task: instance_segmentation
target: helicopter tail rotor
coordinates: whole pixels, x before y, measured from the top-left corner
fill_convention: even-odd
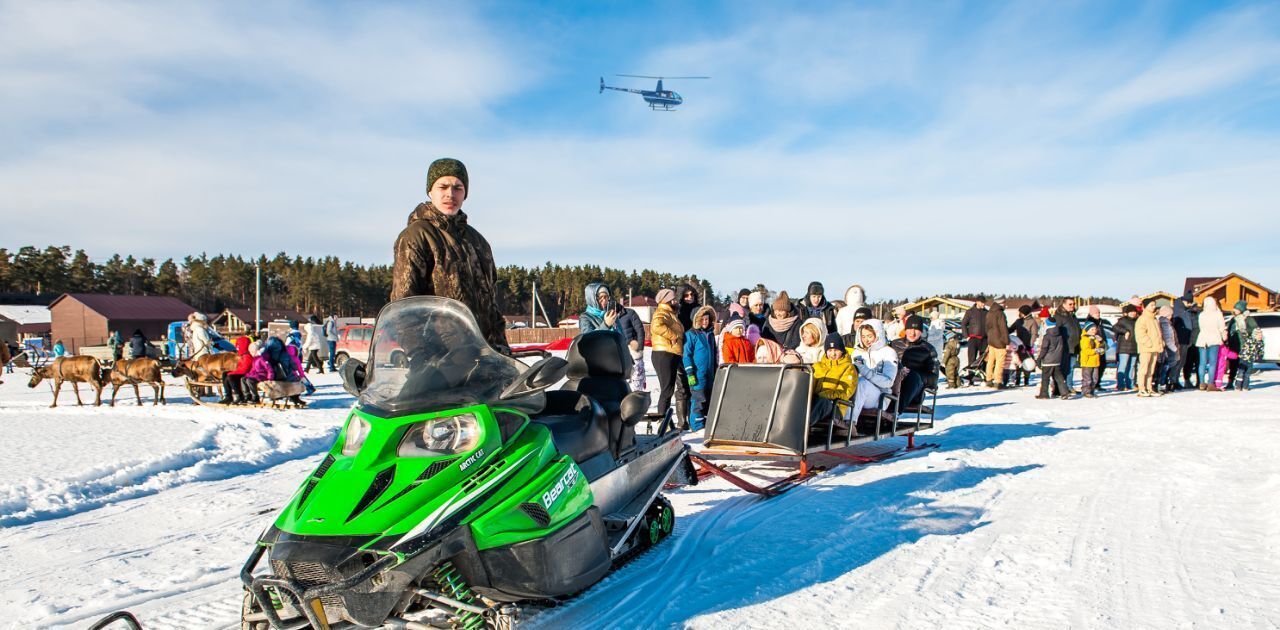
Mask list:
[[[599,93],[602,94],[606,86],[603,77],[600,77],[600,80]]]

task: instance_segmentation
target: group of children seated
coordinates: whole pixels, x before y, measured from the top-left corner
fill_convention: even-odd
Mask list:
[[[878,408],[883,395],[891,392],[900,369],[907,368],[900,389],[901,403],[904,408],[920,404],[926,389],[936,387],[939,368],[936,349],[924,339],[925,321],[915,314],[904,320],[899,337],[890,339],[881,320],[872,318],[870,308],[858,308],[850,332],[844,335],[830,331],[822,319],[809,318],[801,325],[799,346],[790,349],[763,335],[760,327],[741,318],[731,319],[723,328],[718,362],[767,364],[812,365],[815,396],[810,416],[812,425],[829,418],[837,430],[849,432],[861,410]],[[706,354],[689,351],[686,343],[686,370],[704,379],[714,379],[715,365],[698,366],[698,358]],[[694,321],[695,330],[711,330],[710,313],[706,309]],[[704,399],[694,392],[694,415],[706,412],[703,403],[712,385],[706,381]]]
[[[278,337],[264,333],[237,338],[235,342],[238,359],[236,367],[222,375],[223,396],[219,404],[260,404],[259,383],[288,383],[301,384],[303,369],[298,349],[293,343],[286,343]],[[306,403],[300,398],[301,386],[285,387],[291,393],[281,396],[298,407],[305,407]]]

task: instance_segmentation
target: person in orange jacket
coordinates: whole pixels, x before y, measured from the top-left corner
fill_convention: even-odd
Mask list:
[[[722,336],[721,347],[722,363],[726,364],[737,363],[754,363],[755,357],[755,352],[745,335],[745,322],[741,319],[733,319],[725,326]]]

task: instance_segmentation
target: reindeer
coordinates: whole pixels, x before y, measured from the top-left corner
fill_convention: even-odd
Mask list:
[[[224,374],[234,369],[238,361],[237,353],[225,352],[227,353],[206,354],[194,359],[184,359],[177,362],[172,371],[173,376],[178,377],[185,376],[196,382],[188,384],[200,392],[205,392],[211,383],[220,383]]]
[[[165,384],[162,378],[159,361],[149,358],[138,358],[129,360],[118,360],[108,371],[108,380],[112,386],[110,405],[114,407],[115,400],[119,389],[125,385],[132,385],[138,405],[142,405],[138,383],[149,383],[153,389],[153,406],[160,403],[167,404],[164,395]]]
[[[78,390],[78,383],[85,382],[93,386],[96,392],[95,406],[100,406],[103,387],[103,376],[101,368],[94,357],[84,356],[60,357],[47,365],[33,369],[29,387],[34,389],[42,380],[51,379],[54,384],[54,397],[51,407],[57,407],[57,402],[61,387],[64,382],[72,382],[78,405],[84,406]]]

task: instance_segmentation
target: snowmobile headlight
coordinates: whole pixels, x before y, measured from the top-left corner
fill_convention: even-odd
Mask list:
[[[399,457],[435,457],[463,453],[474,449],[480,443],[480,423],[474,414],[462,414],[432,420],[412,425],[406,433],[399,446],[397,453]]]
[[[359,416],[353,415],[347,426],[343,447],[341,453],[345,456],[354,456],[359,450],[365,441],[369,434],[371,427],[370,423]]]

